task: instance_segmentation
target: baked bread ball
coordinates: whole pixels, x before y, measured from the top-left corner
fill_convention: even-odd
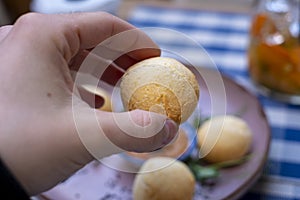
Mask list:
[[[199,99],[199,86],[194,74],[186,67],[183,64],[172,58],[160,57],[154,57],[142,61],[132,66],[126,71],[121,80],[120,87],[121,96],[123,104],[126,110],[131,110],[138,109],[145,110],[167,115],[170,118],[179,124],[187,120],[196,107]]]
[[[197,139],[200,150],[201,156],[204,156],[204,159],[210,162],[222,162],[240,158],[246,154],[249,150],[251,146],[252,140],[252,133],[247,123],[242,119],[238,117],[230,115],[223,115],[219,116],[213,117],[202,124],[198,130]]]
[[[144,163],[140,170],[139,174],[136,175],[133,186],[133,199],[136,200],[189,200],[193,199],[195,186],[195,179],[193,175],[187,166],[182,162],[172,158],[166,157],[154,157],[156,158],[151,158]]]

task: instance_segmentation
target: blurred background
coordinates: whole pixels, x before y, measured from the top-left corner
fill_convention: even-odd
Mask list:
[[[180,7],[184,7],[196,9],[218,9],[232,11],[245,12],[249,12],[253,6],[256,0],[226,0],[226,4],[223,0],[55,0],[51,1],[47,0],[0,0],[0,25],[11,24],[21,15],[25,13],[30,11],[45,12],[55,12],[62,13],[60,12],[81,11],[91,11],[92,8],[93,11],[100,10],[108,11],[124,19],[130,14],[130,12],[135,6],[143,4],[151,4],[165,6]],[[73,4],[77,9],[69,5]]]

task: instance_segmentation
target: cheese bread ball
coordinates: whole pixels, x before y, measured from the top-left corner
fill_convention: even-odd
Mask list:
[[[187,120],[196,107],[199,99],[199,86],[194,74],[186,67],[175,59],[163,57],[156,57],[144,60],[132,66],[126,71],[121,80],[120,87],[121,96],[123,104],[126,110],[131,110],[138,109],[145,110],[167,115],[170,118],[179,124]]]
[[[195,179],[193,175],[187,166],[182,162],[172,158],[166,157],[154,157],[156,158],[151,158],[144,163],[140,170],[140,173],[136,175],[133,186],[133,199],[137,200],[189,200],[193,199],[195,186]]]
[[[249,150],[252,142],[252,133],[249,127],[246,122],[242,119],[238,117],[230,115],[223,115],[219,116],[213,117],[202,124],[198,131],[198,143],[200,150],[201,155],[204,156],[204,159],[210,162],[222,162],[240,158],[246,154]]]

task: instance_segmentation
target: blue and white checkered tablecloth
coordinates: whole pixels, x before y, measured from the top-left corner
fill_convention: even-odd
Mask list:
[[[252,16],[246,14],[205,11],[167,8],[143,5],[136,8],[128,20],[137,27],[162,27],[176,30],[188,35],[202,45],[210,55],[221,72],[229,76],[240,84],[243,85],[254,92],[247,70],[247,57],[246,53],[248,45],[248,33]],[[279,102],[260,96],[258,96],[266,114],[271,127],[271,131],[272,137],[269,155],[265,170],[261,178],[257,183],[242,199],[272,199],[289,200],[300,199],[300,107],[286,104]],[[194,59],[197,64],[197,55],[193,55],[193,47],[181,44],[173,38],[165,37],[162,35],[159,45],[171,49],[181,48],[192,56],[188,59]]]

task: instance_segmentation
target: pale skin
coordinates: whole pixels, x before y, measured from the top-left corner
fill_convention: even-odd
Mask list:
[[[82,127],[86,133],[94,133],[99,130],[92,121],[94,115],[90,115],[88,111],[93,110],[102,129],[100,134],[104,134],[118,147],[107,150],[105,155],[116,153],[126,150],[141,152],[152,151],[162,147],[173,139],[177,133],[178,127],[174,122],[159,114],[151,114],[151,119],[148,112],[139,110],[123,113],[117,113],[105,112],[92,108],[80,98],[76,96],[79,94],[74,90],[71,70],[77,70],[86,54],[99,43],[109,37],[126,30],[135,29],[131,24],[106,13],[99,12],[95,13],[89,13],[58,15],[27,14],[19,18],[14,25],[0,27],[0,90],[1,94],[0,103],[0,157],[30,196],[34,195],[49,189],[68,177],[88,163],[95,159],[82,143],[78,135],[73,117],[73,111],[77,109],[82,111]],[[120,129],[113,119],[118,118],[121,122],[129,113],[134,122],[140,126],[146,127],[151,121],[162,127],[158,133],[150,137],[140,139],[129,136]],[[124,55],[117,62],[124,70],[134,63],[147,58],[160,55],[160,50],[154,49],[146,49]],[[107,71],[102,79],[109,83],[114,83],[122,75],[120,71],[113,69]],[[126,130],[137,131],[136,126],[128,123]],[[146,35],[141,32],[139,37],[151,41]],[[71,102],[75,99],[75,107]],[[157,46],[153,42],[152,46]],[[97,147],[101,151],[101,146]]]

